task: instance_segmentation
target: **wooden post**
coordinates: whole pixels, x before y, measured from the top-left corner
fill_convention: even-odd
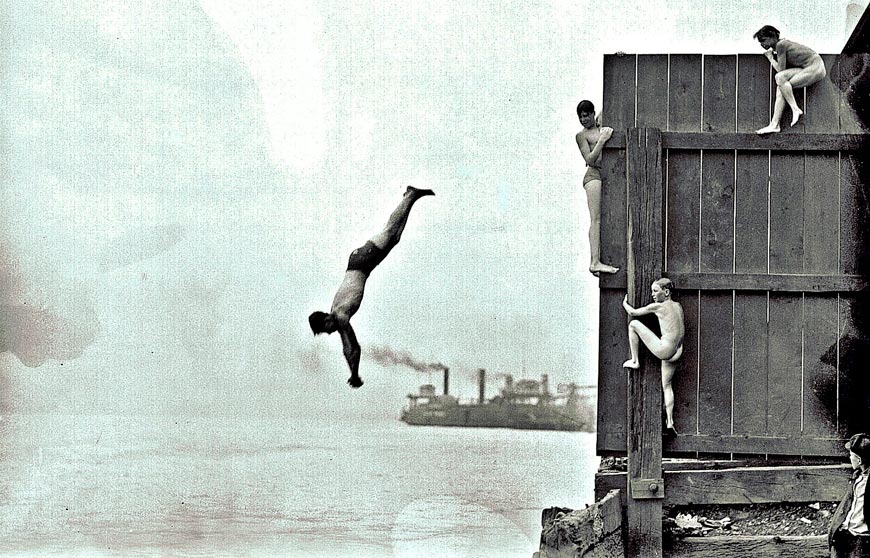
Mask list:
[[[640,370],[628,371],[628,430],[627,453],[628,457],[627,494],[627,556],[662,557],[662,502],[663,496],[661,410],[662,401],[660,363],[641,343]],[[627,275],[628,302],[636,308],[650,303],[650,284],[661,276],[663,261],[661,131],[654,128],[629,128],[626,137],[628,186]]]

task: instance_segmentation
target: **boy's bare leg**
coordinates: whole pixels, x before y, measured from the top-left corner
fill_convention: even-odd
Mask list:
[[[631,358],[623,363],[623,368],[636,369],[640,368],[639,357],[639,347],[640,339],[633,324],[640,323],[633,319],[629,324],[628,330]]]
[[[408,186],[402,200],[396,208],[391,214],[383,231],[374,236],[371,241],[380,248],[384,248],[391,247],[398,243],[400,239],[413,205],[419,198],[430,195],[435,195],[432,190],[417,189],[411,186]]]
[[[792,111],[792,118],[791,125],[794,126],[798,121],[803,112],[799,107],[795,99],[792,84],[787,80],[783,80],[783,83],[779,87],[779,88],[785,101],[790,107]]]
[[[590,180],[585,187],[590,217],[590,222],[589,237],[591,260],[589,271],[595,275],[602,273],[615,273],[620,269],[610,265],[600,262],[600,208],[601,188],[602,184],[600,180]]]
[[[674,405],[674,394],[672,385],[672,381],[676,368],[674,363],[663,360],[661,363],[662,385],[666,415],[666,428],[673,429],[674,427],[673,413]]]
[[[641,340],[653,355],[660,359],[665,358],[673,358],[674,352],[674,347],[668,343],[664,342],[651,330],[639,320],[632,320],[629,324],[628,329],[631,354],[632,358],[626,361],[623,365],[624,368],[638,369],[640,367],[638,355],[639,347]]]
[[[774,106],[774,111],[769,125],[756,131],[757,134],[762,135],[772,133],[777,133],[781,131],[780,122],[786,103],[782,92],[778,86],[776,94],[776,98]]]

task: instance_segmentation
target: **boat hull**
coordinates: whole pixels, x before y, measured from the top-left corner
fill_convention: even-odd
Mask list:
[[[402,411],[401,420],[410,425],[470,427],[573,431],[592,431],[591,417],[585,417],[564,407],[551,405],[495,404],[469,404],[446,406],[424,404]]]

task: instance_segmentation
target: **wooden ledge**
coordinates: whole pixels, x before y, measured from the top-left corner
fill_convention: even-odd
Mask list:
[[[714,556],[718,558],[743,558],[747,557],[760,558],[825,558],[829,556],[827,536],[714,536],[712,537],[687,537],[673,540],[669,548],[663,549],[663,557],[668,558],[708,558]]]
[[[782,133],[760,136],[754,133],[675,132],[661,131],[662,149],[689,150],[763,150],[786,151],[859,151],[870,144],[870,134],[846,134],[830,133],[826,134],[800,133]],[[626,132],[616,130],[605,146],[606,149],[626,149]]]
[[[664,471],[664,505],[736,505],[772,503],[835,502],[841,499],[852,468],[844,464],[838,465],[759,467],[739,467],[728,469]],[[625,488],[627,484],[626,472],[602,472],[595,475],[595,492],[597,497],[618,488]]]

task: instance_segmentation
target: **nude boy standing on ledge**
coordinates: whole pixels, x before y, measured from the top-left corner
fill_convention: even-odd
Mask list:
[[[632,317],[654,314],[660,323],[661,337],[656,336],[649,328],[638,320],[631,320],[628,327],[631,358],[623,364],[623,368],[636,369],[640,368],[639,355],[640,340],[661,362],[662,384],[667,421],[666,426],[666,435],[676,435],[673,419],[674,395],[672,385],[672,380],[675,370],[675,362],[681,357],[683,350],[682,345],[685,332],[683,311],[681,305],[670,298],[673,285],[670,279],[662,278],[653,282],[651,286],[651,294],[654,302],[641,308],[634,308],[628,302],[626,297],[623,302],[623,306],[628,315]]]

